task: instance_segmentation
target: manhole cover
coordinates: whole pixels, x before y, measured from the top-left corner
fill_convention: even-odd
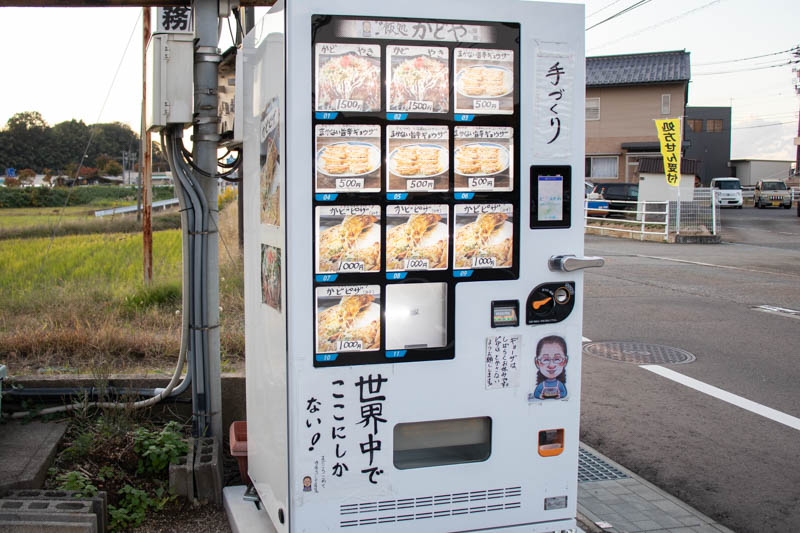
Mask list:
[[[637,364],[683,364],[695,361],[695,356],[684,350],[668,346],[630,342],[590,342],[583,345],[583,354],[606,358],[614,361]]]

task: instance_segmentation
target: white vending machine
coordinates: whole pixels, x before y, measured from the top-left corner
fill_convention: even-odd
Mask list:
[[[584,6],[509,0],[436,1],[299,0],[277,3],[246,38],[237,86],[243,86],[245,242],[245,290],[249,475],[270,518],[279,532],[369,531],[481,531],[502,528],[530,532],[572,532],[576,527],[583,288],[581,268],[602,262],[583,256],[584,74]]]

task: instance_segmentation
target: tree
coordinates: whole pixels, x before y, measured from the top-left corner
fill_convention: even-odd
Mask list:
[[[18,179],[20,184],[26,185],[32,183],[36,176],[36,172],[29,168],[26,168],[18,172]]]
[[[110,160],[103,169],[103,174],[110,176],[120,176],[122,173],[122,166],[118,161]]]
[[[102,173],[108,164],[112,161],[111,157],[104,153],[100,153],[95,159],[95,165]]]
[[[41,169],[45,164],[45,159],[49,150],[50,136],[50,129],[38,111],[29,111],[15,114],[8,120],[2,141],[6,148],[2,154],[3,160],[0,161],[0,166],[19,168]]]

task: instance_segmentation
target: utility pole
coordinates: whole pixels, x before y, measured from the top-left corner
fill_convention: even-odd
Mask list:
[[[141,149],[143,165],[142,172],[141,196],[143,207],[142,227],[143,239],[143,262],[144,280],[147,285],[152,281],[153,274],[152,267],[152,222],[151,218],[152,206],[152,146],[151,135],[144,123],[147,110],[147,47],[151,34],[151,7],[143,7],[143,45],[142,112],[143,129],[141,137],[142,145]]]
[[[204,322],[201,326],[205,335],[199,335],[204,345],[195,358],[194,373],[192,384],[197,401],[194,407],[196,425],[194,432],[204,436],[222,437],[220,361],[218,233],[218,183],[215,175],[217,171],[217,154],[220,137],[218,133],[218,73],[221,56],[218,49],[218,0],[196,0],[194,4],[195,28],[194,85],[193,159],[200,172],[195,171],[196,180],[200,183],[207,205],[209,220],[206,239],[205,265],[206,281],[204,299],[202,303]]]

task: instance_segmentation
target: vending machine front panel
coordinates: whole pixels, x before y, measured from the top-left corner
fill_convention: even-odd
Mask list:
[[[312,0],[276,5],[245,41],[245,116],[253,130],[244,144],[261,155],[245,157],[246,215],[259,231],[249,230],[246,248],[258,249],[261,272],[246,267],[247,380],[251,478],[278,531],[455,531],[518,527],[527,531],[563,531],[575,528],[582,303],[582,273],[553,273],[547,266],[551,255],[583,254],[583,224],[568,220],[582,200],[568,195],[583,165],[584,60],[583,6],[507,0],[450,3],[413,0],[395,3]],[[531,166],[572,168],[573,174],[543,172],[534,184],[529,178]],[[537,288],[553,287],[553,296],[531,297]],[[549,309],[558,309],[557,320],[549,320]],[[246,250],[245,263],[256,258]]]

